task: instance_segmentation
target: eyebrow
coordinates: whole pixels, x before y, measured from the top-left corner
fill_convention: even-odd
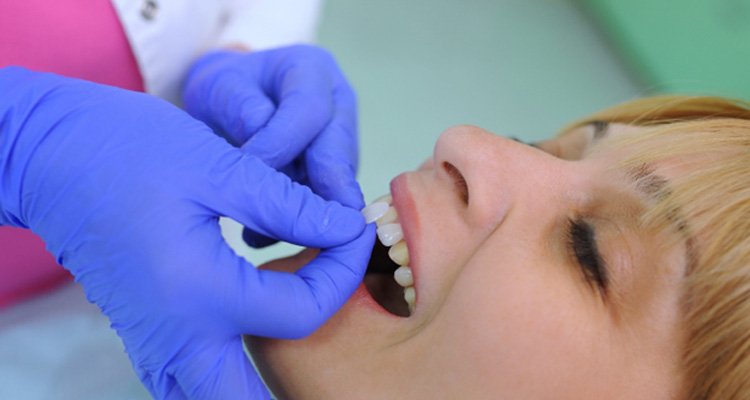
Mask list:
[[[669,182],[666,178],[655,173],[653,167],[647,164],[643,164],[637,167],[629,169],[627,173],[637,191],[654,202],[658,202],[670,195]],[[697,260],[695,252],[694,239],[687,221],[684,217],[684,212],[676,205],[668,209],[666,218],[671,222],[677,233],[683,237],[686,247],[686,258],[688,262],[686,274],[690,273],[695,265]]]

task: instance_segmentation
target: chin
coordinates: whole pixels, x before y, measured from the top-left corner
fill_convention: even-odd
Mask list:
[[[248,336],[244,339],[256,365],[272,392],[280,399],[353,398],[361,399],[382,394],[382,383],[378,379],[388,375],[375,366],[381,365],[381,350],[398,342],[404,335],[410,319],[393,313],[404,311],[400,309],[389,309],[377,302],[388,302],[384,291],[374,295],[382,287],[378,276],[367,278],[368,284],[362,283],[341,309],[319,329],[308,337],[297,340],[282,340]],[[273,261],[261,267],[281,271],[294,272],[317,255],[317,250],[307,249],[295,256]]]

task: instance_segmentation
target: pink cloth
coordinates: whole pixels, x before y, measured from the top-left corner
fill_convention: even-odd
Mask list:
[[[109,0],[23,0],[19,1],[3,1],[0,19],[0,66],[17,65],[40,71],[45,71],[138,91],[144,91],[143,81],[134,56],[114,8]],[[29,296],[49,289],[71,278],[66,271],[55,264],[53,256],[45,251],[43,241],[28,230],[0,226],[0,308]]]

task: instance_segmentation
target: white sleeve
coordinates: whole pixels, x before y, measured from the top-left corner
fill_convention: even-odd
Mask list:
[[[314,42],[323,0],[233,0],[226,15],[227,19],[226,25],[219,36],[218,45],[220,47],[240,44],[253,50],[258,50],[298,43],[309,43]]]
[[[181,101],[181,84],[189,67],[200,55],[214,47],[223,21],[224,1],[214,0],[209,1],[201,0],[112,0],[139,66],[147,92],[163,98],[179,105]]]
[[[216,48],[240,44],[254,50],[280,46],[295,43],[308,43],[313,41],[323,0],[112,0],[138,63],[144,82],[146,91],[180,105],[181,85],[187,71],[194,61],[207,51]]]

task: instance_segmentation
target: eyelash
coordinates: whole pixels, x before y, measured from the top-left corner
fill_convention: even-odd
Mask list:
[[[608,285],[608,278],[606,265],[598,250],[595,237],[595,232],[592,226],[588,223],[580,219],[569,219],[567,228],[568,244],[572,257],[575,258],[582,270],[588,282],[595,284],[600,291],[605,292]]]

